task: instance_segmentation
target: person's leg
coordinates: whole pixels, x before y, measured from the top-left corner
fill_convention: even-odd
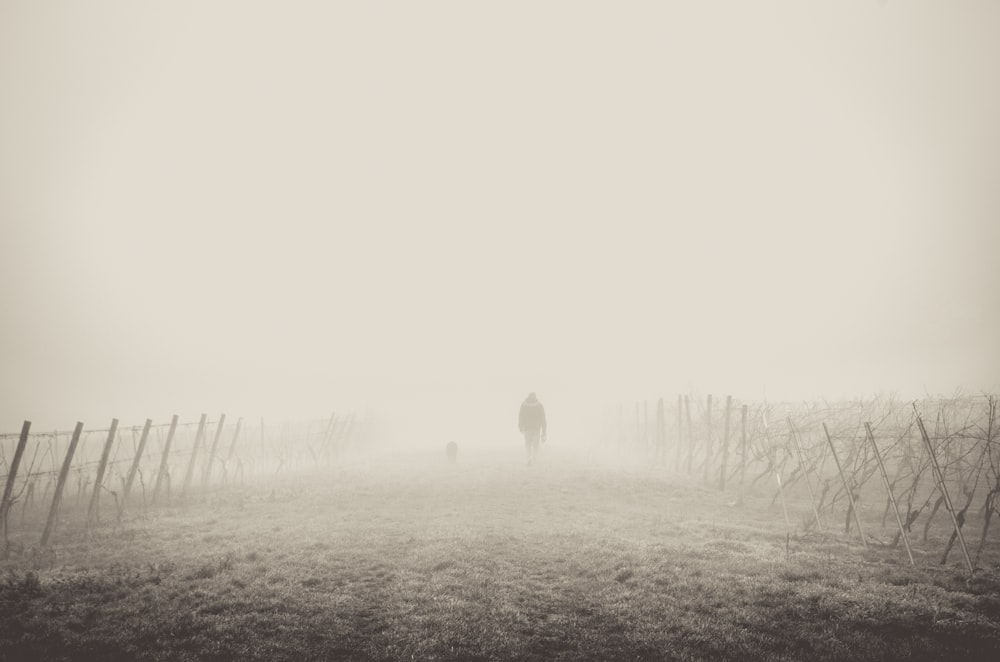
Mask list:
[[[527,455],[527,461],[529,465],[533,464],[537,455],[537,451],[539,442],[539,433],[536,431],[525,431],[525,436]]]

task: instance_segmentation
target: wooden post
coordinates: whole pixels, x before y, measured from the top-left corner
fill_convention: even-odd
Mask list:
[[[873,435],[870,422],[866,422],[865,426],[868,438],[871,445],[878,464],[893,512],[899,528],[900,532],[911,566],[916,566],[905,530],[891,486],[888,475]]]
[[[643,400],[643,423],[642,446],[643,452],[648,452],[649,442],[649,427],[648,404],[648,400]]]
[[[277,453],[271,453],[277,455],[278,466],[275,472],[275,476],[283,469],[285,468],[288,461],[288,450],[286,442],[288,426],[287,421],[284,421],[281,426],[276,446],[277,450]]]
[[[776,462],[772,462],[772,464],[779,492],[780,499],[786,524],[786,529],[791,529],[791,524],[783,491],[783,487],[780,472],[780,467]],[[769,428],[765,414],[763,418],[764,424],[764,432],[769,454],[774,453],[774,448],[769,435]]]
[[[775,467],[774,473],[778,487],[781,504],[786,525],[786,529],[791,530],[791,524],[783,491],[783,487],[779,468]]]
[[[840,463],[831,437],[825,422],[823,422],[823,429],[834,459],[848,497],[856,525],[857,524],[862,541],[866,549],[868,548],[868,543],[863,531],[853,494],[853,492]]]
[[[236,443],[238,439],[241,430],[242,424],[242,417],[238,419],[236,427],[230,446],[227,456],[226,461],[230,460],[233,456],[235,452]]]
[[[59,443],[59,431],[53,431],[53,440],[51,450],[52,473],[53,471],[54,475],[59,467],[58,463]]]
[[[811,505],[813,510],[818,531],[822,532],[823,529],[818,510],[815,496],[808,475],[808,471],[803,452],[801,448],[795,428],[790,417],[785,417],[790,430],[791,436],[797,455],[802,474],[809,494]]]
[[[741,408],[741,459],[740,476],[738,501],[742,503],[745,478],[745,473],[747,465],[747,432],[746,428],[748,411],[748,407],[745,403]]]
[[[720,490],[725,490],[728,467],[729,440],[730,430],[730,417],[732,397],[727,395],[726,400],[724,420],[724,431],[722,451],[720,478]]]
[[[127,501],[129,497],[133,482],[139,466],[147,441],[152,422],[152,419],[147,419],[144,426],[134,460],[130,469],[123,492],[123,496],[119,508],[119,516],[123,513]]]
[[[682,396],[678,394],[677,403],[677,435],[675,443],[676,443],[676,462],[675,469],[679,472],[682,466]]]
[[[658,462],[666,463],[666,430],[664,400],[663,397],[659,397],[657,404],[656,448],[655,456]]]
[[[639,449],[641,445],[641,428],[640,405],[638,399],[635,403],[635,415],[634,442],[635,450]]]
[[[706,418],[706,454],[703,480],[708,483],[710,475],[710,466],[713,454],[712,431],[712,421],[711,417],[712,407],[712,396],[710,393],[707,397]]]
[[[95,479],[93,491],[90,503],[88,508],[87,521],[88,524],[97,519],[99,512],[100,490],[101,490],[109,456],[116,437],[118,422],[118,418],[112,420],[108,436],[103,449]]]
[[[337,418],[336,416],[336,412],[333,412],[328,422],[325,433],[321,441],[320,447],[317,455],[323,458],[329,458],[329,454],[328,450],[331,443],[332,436],[335,428]]]
[[[7,518],[11,504],[10,500],[17,474],[20,462],[24,453],[29,436],[31,421],[24,420],[18,443],[16,447],[14,456],[8,468],[8,473],[2,499],[0,499],[0,529],[5,537],[7,533]]]
[[[917,422],[925,445],[931,461],[931,465],[946,507],[950,515],[970,574],[974,574],[974,568],[955,512],[944,482],[944,478],[934,452],[923,422],[919,414],[917,414]],[[914,409],[916,412],[916,407],[914,404]]]
[[[51,464],[50,477],[46,482],[42,493],[41,500],[43,501],[47,498],[49,487],[55,485],[58,476],[59,468],[59,431],[53,431],[51,442],[48,443],[48,452]]]
[[[617,450],[620,454],[625,448],[625,405],[619,402],[618,405],[618,416],[615,417],[615,442],[617,445]],[[333,439],[331,436],[330,443],[331,453],[333,449]]]
[[[182,496],[186,494],[191,482],[199,448],[201,444],[205,429],[207,414],[203,413],[200,418],[195,440],[186,472],[181,492]]]
[[[687,474],[692,474],[693,464],[694,440],[690,412],[690,401],[689,396],[685,395],[684,398],[686,424],[687,422],[688,441]]]
[[[83,422],[77,422],[66,454],[59,474],[57,483],[46,524],[42,536],[40,545],[44,547],[47,545],[55,526],[62,495],[71,467],[74,454],[78,444],[82,432]]]
[[[168,471],[168,460],[172,442],[178,422],[178,415],[173,415],[165,444],[162,454],[159,470],[158,470],[151,502],[155,503],[164,477]]]
[[[203,471],[202,484],[202,490],[206,487],[212,468],[217,450],[218,444],[222,434],[225,420],[225,413],[221,414],[211,448],[207,465]]]

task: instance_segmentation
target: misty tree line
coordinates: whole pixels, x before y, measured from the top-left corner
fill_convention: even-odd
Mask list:
[[[798,496],[807,495],[810,509],[800,526],[803,532],[856,531],[866,548],[870,541],[858,513],[864,503],[880,510],[882,528],[888,524],[896,530],[889,547],[903,546],[914,564],[910,543],[917,537],[926,544],[932,523],[946,517],[952,531],[939,560],[943,566],[957,545],[970,573],[980,563],[994,515],[1000,514],[1000,434],[997,417],[997,396],[987,395],[902,402],[890,397],[835,403],[735,403],[730,396],[723,402],[687,395],[668,406],[662,397],[651,407],[649,401],[635,402],[634,417],[620,406],[610,434],[620,448],[635,450],[674,470],[695,477],[724,491],[735,490],[736,504],[741,504],[746,490],[773,490],[770,506],[780,503],[789,532],[793,529],[786,496],[791,489]],[[971,542],[966,540],[966,521],[970,516],[979,521]]]
[[[36,527],[39,513],[48,513],[39,546],[46,547],[61,516],[77,518],[89,527],[100,522],[102,511],[113,504],[111,515],[118,523],[129,510],[144,512],[155,505],[181,501],[194,493],[216,486],[243,483],[247,477],[275,476],[308,468],[318,470],[332,465],[336,458],[365,439],[367,420],[353,413],[313,421],[251,424],[241,419],[227,424],[225,413],[212,421],[203,413],[197,422],[180,423],[176,414],[169,423],[155,424],[148,418],[143,426],[120,427],[116,418],[108,428],[84,430],[79,421],[74,430],[34,433],[26,420],[19,434],[0,435],[0,484],[4,485],[0,508],[0,526],[4,557],[21,544],[10,541],[12,527],[26,533]]]

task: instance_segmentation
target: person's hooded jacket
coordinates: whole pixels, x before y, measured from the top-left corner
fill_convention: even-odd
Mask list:
[[[534,393],[531,393],[521,405],[519,413],[519,429],[521,432],[532,431],[546,431],[546,419],[544,407],[537,399]]]

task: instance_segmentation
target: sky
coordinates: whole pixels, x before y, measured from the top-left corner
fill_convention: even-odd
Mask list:
[[[236,416],[310,418],[365,407],[408,413],[402,420],[421,430],[475,426],[483,436],[507,436],[523,395],[534,390],[567,430],[603,405],[689,391],[775,399],[993,391],[1000,383],[1000,5],[993,1],[682,2],[193,2],[2,0],[0,15],[0,432],[15,432],[26,418],[42,429],[169,418],[195,419],[203,411]]]

